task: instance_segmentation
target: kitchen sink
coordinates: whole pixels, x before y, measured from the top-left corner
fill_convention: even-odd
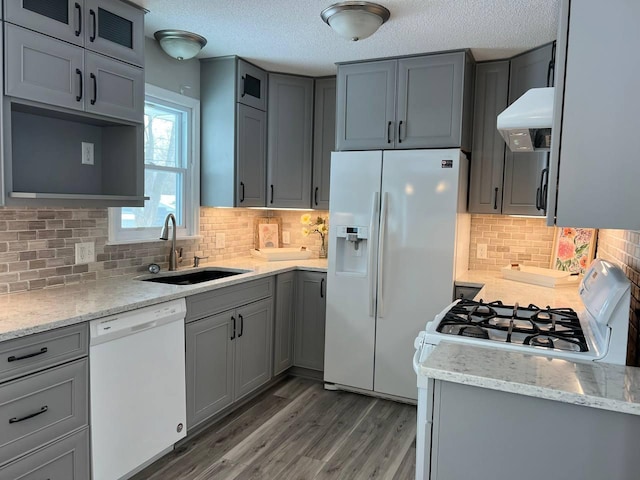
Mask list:
[[[224,278],[249,272],[249,270],[238,270],[216,269],[211,268],[208,269],[178,274],[172,274],[158,275],[151,277],[142,278],[139,280],[144,281],[177,285],[191,285]]]

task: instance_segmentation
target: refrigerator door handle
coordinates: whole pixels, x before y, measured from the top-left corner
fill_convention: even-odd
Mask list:
[[[384,287],[383,283],[384,275],[384,242],[386,230],[388,202],[388,191],[382,194],[382,202],[380,218],[380,223],[378,247],[378,301],[377,316],[381,319],[384,315]]]
[[[374,268],[374,256],[375,254],[372,241],[370,241],[368,262],[369,282],[369,317],[375,317],[375,298],[376,278],[373,272]],[[374,192],[372,199],[371,216],[369,228],[369,238],[373,240],[375,228],[378,222],[379,210],[379,192]]]

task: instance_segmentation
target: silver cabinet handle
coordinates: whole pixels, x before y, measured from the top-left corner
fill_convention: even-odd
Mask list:
[[[383,282],[384,278],[384,246],[387,220],[388,200],[388,191],[383,194],[382,200],[380,226],[378,246],[378,307],[377,311],[378,317],[382,318],[384,315],[384,286]]]

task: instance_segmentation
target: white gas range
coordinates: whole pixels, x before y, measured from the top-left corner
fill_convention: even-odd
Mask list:
[[[525,297],[520,304],[506,305],[498,300],[489,302],[465,300],[457,300],[447,307],[431,321],[427,323],[425,331],[421,331],[415,341],[414,369],[417,375],[418,395],[418,413],[416,479],[429,478],[429,453],[425,452],[428,429],[427,420],[428,391],[429,379],[420,373],[420,366],[441,341],[500,348],[580,362],[598,361],[624,365],[626,360],[630,299],[630,283],[621,268],[597,258],[592,264],[580,283],[579,294],[585,308],[578,312],[568,308],[528,304]]]

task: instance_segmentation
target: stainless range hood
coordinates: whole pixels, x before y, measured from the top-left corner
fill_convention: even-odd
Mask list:
[[[530,89],[499,115],[497,119],[497,128],[510,149],[514,152],[550,151],[554,91],[553,87]]]

